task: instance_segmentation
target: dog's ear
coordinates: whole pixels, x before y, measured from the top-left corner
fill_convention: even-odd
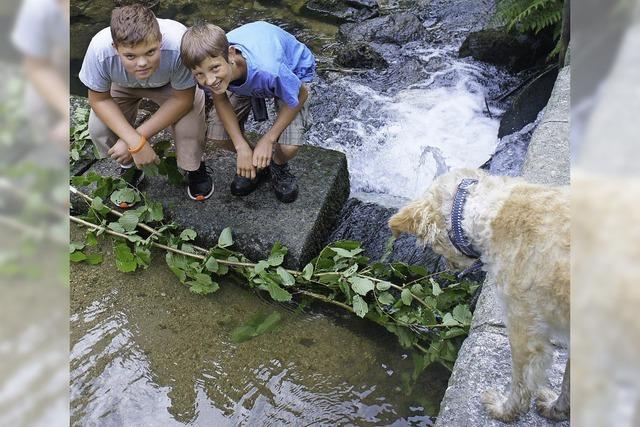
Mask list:
[[[409,233],[415,235],[426,244],[430,244],[435,239],[438,229],[433,213],[430,208],[430,205],[421,200],[409,203],[389,219],[388,224],[395,238],[402,233]]]

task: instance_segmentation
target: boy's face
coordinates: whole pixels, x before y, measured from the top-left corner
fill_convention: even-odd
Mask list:
[[[116,48],[125,69],[129,73],[133,75],[139,80],[146,80],[156,71],[160,63],[160,50],[161,42],[152,38],[131,47],[123,46],[119,46]]]
[[[208,87],[216,94],[220,94],[225,93],[232,77],[232,72],[231,67],[227,61],[221,56],[215,57],[208,57],[192,70],[192,72],[199,84]]]

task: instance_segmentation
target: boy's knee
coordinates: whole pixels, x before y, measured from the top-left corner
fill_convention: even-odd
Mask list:
[[[285,145],[279,144],[279,148],[284,154],[288,156],[292,156],[296,154],[300,148],[300,146],[298,145]]]

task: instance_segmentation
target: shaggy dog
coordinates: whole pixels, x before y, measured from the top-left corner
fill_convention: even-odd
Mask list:
[[[568,187],[555,187],[532,184],[518,178],[489,175],[483,171],[474,169],[463,169],[447,173],[437,178],[421,199],[412,202],[390,218],[389,225],[395,235],[405,232],[417,235],[420,241],[445,257],[453,267],[464,268],[473,264],[476,260],[461,253],[450,241],[452,203],[458,186],[463,178],[478,179],[476,184],[469,187],[467,200],[462,213],[462,228],[474,249],[478,252],[488,279],[495,283],[502,305],[512,356],[512,376],[510,389],[505,397],[496,391],[485,392],[482,401],[490,415],[502,421],[512,421],[529,409],[532,394],[536,399],[537,410],[544,416],[556,420],[567,419],[569,415],[569,361],[565,370],[560,397],[546,387],[547,371],[552,359],[551,338],[568,344],[570,309],[570,196]]]

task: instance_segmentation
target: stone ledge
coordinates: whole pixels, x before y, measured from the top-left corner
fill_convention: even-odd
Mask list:
[[[291,169],[299,179],[300,194],[295,202],[286,205],[277,201],[269,183],[262,183],[257,190],[248,196],[241,198],[230,194],[229,185],[235,173],[235,154],[222,151],[214,153],[206,164],[212,168],[215,190],[211,198],[204,202],[195,202],[189,199],[184,188],[170,185],[163,176],[147,178],[141,188],[151,199],[163,203],[165,216],[174,221],[182,227],[194,229],[198,234],[198,243],[207,246],[214,245],[222,229],[231,226],[235,242],[234,247],[253,260],[266,258],[273,244],[278,241],[290,249],[284,263],[287,268],[300,268],[319,253],[325,240],[336,223],[343,205],[349,194],[349,181],[346,157],[341,152],[314,147],[302,147],[296,158],[290,162]],[[89,170],[105,176],[114,176],[117,171],[116,163],[107,158],[96,162]],[[86,204],[75,202],[74,207],[80,211]]]
[[[436,427],[458,427],[481,426],[485,427],[502,426],[569,426],[569,422],[561,422],[555,423],[537,414],[532,403],[531,410],[521,416],[517,422],[508,424],[498,421],[489,417],[480,401],[481,394],[486,390],[495,389],[505,392],[509,384],[511,369],[509,344],[506,336],[498,333],[479,331],[475,331],[464,342],[453,370],[445,396],[441,404],[440,414],[435,424]],[[551,368],[551,387],[555,390],[559,390],[566,361],[566,355],[559,351],[554,351],[554,363]]]

